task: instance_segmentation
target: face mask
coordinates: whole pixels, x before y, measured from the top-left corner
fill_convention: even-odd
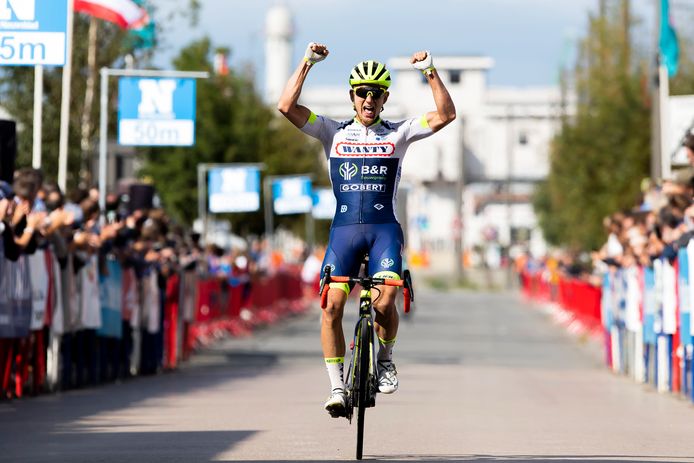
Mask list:
[[[46,209],[50,212],[51,212],[61,207],[60,201],[46,201],[45,203]]]

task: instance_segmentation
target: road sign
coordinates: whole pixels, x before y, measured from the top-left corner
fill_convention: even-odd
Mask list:
[[[68,9],[68,0],[0,0],[0,66],[12,65],[17,66],[51,65],[64,66],[66,57],[66,40]]]
[[[192,146],[195,141],[195,110],[196,84],[194,79],[164,78],[120,77],[119,84],[118,140],[120,145],[141,146]]]
[[[331,189],[327,188],[320,188],[313,191],[313,205],[312,214],[315,219],[331,219],[334,217],[336,209],[336,199]]]
[[[272,186],[272,193],[275,213],[279,215],[289,214],[306,213],[311,211],[313,205],[312,188],[311,179],[307,176],[294,176],[273,179]]]
[[[260,207],[260,171],[258,167],[248,166],[241,166],[237,167],[222,167],[210,169],[208,173],[208,208],[211,213],[244,212],[258,211]]]

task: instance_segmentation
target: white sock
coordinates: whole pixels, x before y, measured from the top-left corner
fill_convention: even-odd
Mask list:
[[[344,390],[345,386],[343,377],[344,365],[344,357],[337,357],[333,358],[324,358],[325,363],[329,376],[331,384],[331,390],[340,389]]]
[[[377,356],[377,360],[380,362],[392,362],[392,352],[394,344],[395,344],[396,338],[394,338],[391,340],[385,340],[379,337],[379,350]]]

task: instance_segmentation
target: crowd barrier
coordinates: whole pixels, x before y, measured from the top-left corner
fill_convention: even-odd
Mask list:
[[[691,322],[691,305],[694,300],[694,286],[690,282],[690,275],[694,275],[694,240],[686,248],[682,248],[672,260],[662,257],[654,260],[652,267],[633,266],[620,268],[612,267],[603,275],[601,287],[594,287],[583,281],[564,279],[551,283],[546,271],[525,271],[520,275],[524,294],[534,300],[552,302],[575,321],[602,338],[605,348],[605,363],[615,372],[629,376],[638,382],[650,384],[659,391],[685,395],[694,401],[694,326]]]
[[[554,314],[558,321],[566,325],[569,330],[581,333],[596,335],[601,331],[601,312],[600,308],[601,294],[600,288],[596,288],[583,281],[563,278],[550,278],[548,274],[542,271],[532,272],[525,271],[520,274],[522,291],[527,298],[542,302],[555,303],[560,310],[555,311]]]
[[[226,335],[248,335],[255,328],[276,322],[286,316],[306,310],[298,269],[288,269],[271,276],[221,277],[204,277],[193,271],[167,273],[153,264],[123,265],[114,259],[100,259],[95,255],[70,256],[60,263],[50,250],[39,250],[35,254],[23,255],[15,262],[0,256],[0,399],[87,386],[140,374],[154,374],[165,369],[174,369],[197,348]]]

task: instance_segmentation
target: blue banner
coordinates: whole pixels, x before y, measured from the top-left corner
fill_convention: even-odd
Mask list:
[[[208,210],[212,213],[250,212],[260,210],[260,171],[258,167],[250,166],[230,166],[210,169],[208,173]]]
[[[274,179],[272,183],[272,188],[274,212],[279,215],[289,214],[306,213],[310,212],[313,206],[312,183],[310,177],[306,176],[293,176]]]
[[[101,315],[102,326],[98,331],[98,335],[109,337],[118,338],[122,338],[122,305],[123,275],[122,268],[119,262],[112,259],[107,259],[107,275],[100,275],[99,280]]]
[[[121,77],[119,81],[118,116],[118,141],[120,145],[139,146],[192,146],[195,142],[196,84],[194,79],[149,78],[137,77]]]
[[[13,262],[4,258],[4,252],[0,251],[0,338],[14,338],[27,336],[30,331],[32,308],[31,282],[29,265],[25,255],[20,256],[19,261]]]
[[[0,0],[0,66],[11,65],[25,66],[44,65],[56,65],[60,66],[65,65],[68,0]]]

